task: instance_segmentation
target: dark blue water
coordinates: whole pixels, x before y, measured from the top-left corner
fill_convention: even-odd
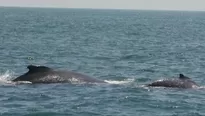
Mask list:
[[[175,77],[182,73],[190,77],[198,84],[204,86],[205,78],[205,12],[157,11],[106,10],[70,9],[51,9],[29,8],[2,8],[0,10],[0,78],[1,82],[0,87],[0,115],[9,116],[78,116],[118,116],[205,116],[205,89],[148,88],[143,85],[159,79]],[[26,66],[30,64],[43,65],[58,69],[66,69],[86,74],[102,80],[106,80],[109,84],[94,85],[76,84],[14,84],[8,81],[27,71]]]

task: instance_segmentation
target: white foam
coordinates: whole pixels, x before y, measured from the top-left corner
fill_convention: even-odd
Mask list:
[[[205,86],[195,86],[192,88],[201,89],[205,89]]]
[[[134,82],[134,79],[127,79],[122,81],[110,80],[103,80],[106,82],[110,84],[120,84],[118,85],[122,84],[126,84],[129,83]]]
[[[16,84],[32,84],[32,82],[28,81],[19,81],[15,82],[12,83]]]
[[[9,71],[5,71],[7,72],[0,74],[0,85],[10,84],[14,84],[13,83],[11,80],[13,75],[13,73]]]

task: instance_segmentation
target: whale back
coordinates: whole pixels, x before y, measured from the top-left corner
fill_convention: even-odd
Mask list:
[[[44,72],[52,70],[51,68],[44,66],[38,66],[32,65],[28,65],[27,68],[29,69],[28,73],[35,73],[40,72]]]
[[[170,87],[185,88],[193,88],[194,86],[198,86],[195,82],[190,79],[192,78],[187,77],[182,74],[181,75],[180,73],[178,78],[170,79],[168,79],[158,80],[150,84],[147,85],[149,86],[161,87],[159,86],[163,87]]]
[[[36,78],[40,78],[41,77],[40,74],[42,75],[46,75],[47,71],[49,74],[49,72],[53,70],[52,69],[48,67],[44,66],[37,66],[33,65],[29,65],[26,67],[30,70],[28,72],[20,76],[13,80],[14,81],[29,81]],[[36,74],[37,76],[38,77],[35,76]]]
[[[183,80],[190,79],[192,79],[188,77],[183,75],[184,74],[179,74],[179,79]]]
[[[68,82],[66,83],[78,82],[95,83],[106,83],[102,80],[99,80],[83,74],[71,71],[60,70],[56,70],[45,66],[41,66],[29,65],[27,67],[29,71],[13,80],[14,81],[29,81],[33,83],[61,83]]]

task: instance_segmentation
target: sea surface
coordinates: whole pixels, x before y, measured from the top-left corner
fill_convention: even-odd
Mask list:
[[[26,8],[17,8],[1,7],[0,10],[0,116],[205,116],[205,76],[205,12],[167,11],[118,10],[77,9]],[[83,84],[79,83],[49,84],[30,84],[28,83],[16,84],[10,81],[29,70],[26,67],[31,64],[47,66],[56,69],[60,69],[73,71],[85,74],[108,82],[108,84]],[[159,88],[146,87],[145,85],[154,81],[161,79],[177,77],[181,73],[189,77],[201,86],[201,88],[195,89]]]

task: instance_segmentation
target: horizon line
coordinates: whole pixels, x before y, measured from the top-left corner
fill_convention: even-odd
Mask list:
[[[205,12],[205,10],[187,10],[183,9],[185,10],[173,9],[141,9],[125,8],[100,8],[84,7],[63,7],[47,6],[21,6],[15,5],[17,6],[13,5],[5,5],[7,6],[0,5],[0,8],[4,7],[5,8],[35,8],[50,9],[86,9],[101,10],[130,10],[135,11],[133,10],[138,11],[136,10],[141,11],[176,11],[177,13],[177,11],[181,12],[179,11],[184,12]]]

